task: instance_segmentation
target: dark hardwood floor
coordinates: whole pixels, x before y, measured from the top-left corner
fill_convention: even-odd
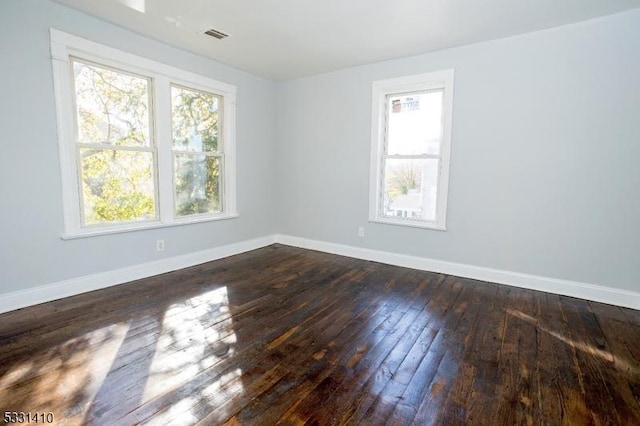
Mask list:
[[[274,246],[163,275],[0,315],[0,416],[6,411],[55,414],[55,424],[201,424],[420,425],[608,424],[617,425],[640,425],[640,311],[450,276],[412,270],[283,246]]]

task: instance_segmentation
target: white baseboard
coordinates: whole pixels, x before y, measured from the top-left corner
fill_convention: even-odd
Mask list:
[[[0,313],[6,312],[29,306],[38,304],[116,285],[188,267],[264,247],[275,243],[275,236],[271,235],[214,248],[119,269],[85,276],[48,284],[20,291],[0,295]]]
[[[272,235],[219,247],[106,272],[66,280],[11,293],[0,295],[0,313],[6,312],[99,289],[157,275],[257,249],[276,243],[355,258],[422,270],[464,277],[595,301],[640,310],[640,293],[598,285],[527,274],[445,261],[393,253],[285,235]]]
[[[640,293],[598,285],[508,271],[406,255],[399,254],[302,238],[284,235],[275,235],[276,243],[361,259],[416,269],[463,277],[563,295],[640,310]]]

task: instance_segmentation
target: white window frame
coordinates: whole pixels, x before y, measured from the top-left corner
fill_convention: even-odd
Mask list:
[[[56,105],[64,217],[65,228],[61,238],[65,239],[116,233],[226,219],[238,217],[236,206],[236,158],[235,125],[236,87],[225,83],[113,48],[51,28],[50,28],[55,101]],[[75,96],[73,92],[73,74],[71,68],[71,57],[150,78],[154,109],[151,113],[151,131],[155,132],[156,167],[154,171],[157,219],[153,220],[83,226],[78,163],[76,157]],[[200,214],[181,217],[175,215],[173,181],[171,95],[170,88],[172,84],[211,93],[223,97],[221,131],[223,163],[221,193],[222,213]]]
[[[454,69],[440,71],[383,80],[373,81],[370,174],[369,221],[380,223],[432,229],[446,231],[446,220],[450,162],[452,118],[453,104]],[[436,216],[435,221],[418,220],[409,218],[384,216],[383,212],[384,190],[384,163],[386,152],[388,125],[387,97],[391,95],[399,95],[444,89],[443,98],[443,110],[442,137],[439,155],[426,155],[427,158],[440,158],[438,177],[436,204]]]

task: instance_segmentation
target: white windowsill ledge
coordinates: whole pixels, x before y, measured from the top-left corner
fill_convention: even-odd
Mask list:
[[[63,240],[69,240],[122,233],[140,231],[152,229],[171,227],[210,222],[222,220],[238,218],[240,216],[237,214],[231,214],[212,216],[205,218],[201,217],[189,219],[183,219],[165,223],[157,221],[134,224],[120,226],[118,227],[93,229],[91,228],[85,229],[75,232],[63,233],[60,238]]]
[[[370,218],[368,222],[392,225],[425,229],[441,231],[445,231],[447,230],[446,226],[441,226],[431,222],[418,221],[412,220],[403,219],[383,218]]]

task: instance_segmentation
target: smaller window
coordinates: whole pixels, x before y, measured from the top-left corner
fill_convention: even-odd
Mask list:
[[[223,167],[223,144],[220,140],[219,123],[222,123],[222,114],[221,97],[214,94],[178,86],[171,85],[172,123],[175,205],[175,214],[179,217],[202,214],[220,213],[222,209],[221,179],[224,173],[220,173]]]
[[[371,221],[446,230],[446,209],[450,148],[453,87],[453,70],[437,72],[374,82],[373,95],[370,214]]]

